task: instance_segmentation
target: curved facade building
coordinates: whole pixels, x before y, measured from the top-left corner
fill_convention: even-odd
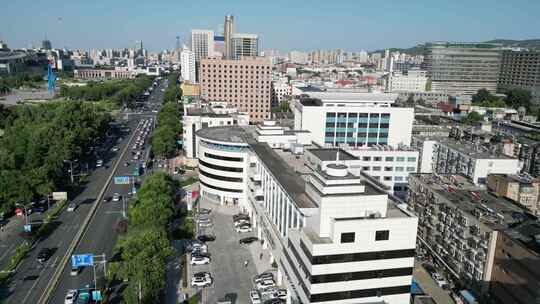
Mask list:
[[[217,127],[202,129],[196,132],[199,152],[199,174],[201,190],[201,194],[223,205],[237,205],[245,203],[246,198],[248,171],[250,165],[249,156],[249,147],[242,137],[244,133],[243,129],[232,127]]]

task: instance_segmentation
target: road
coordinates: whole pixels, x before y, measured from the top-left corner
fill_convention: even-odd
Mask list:
[[[122,202],[114,202],[110,201],[101,205],[90,223],[87,231],[76,248],[73,254],[86,253],[91,253],[95,255],[99,255],[104,254],[107,259],[110,259],[118,236],[117,223],[123,219]],[[94,282],[94,275],[92,267],[86,267],[76,276],[70,276],[71,265],[69,262],[64,269],[57,285],[52,294],[48,303],[63,303],[66,292],[70,289],[77,289]],[[114,175],[117,176],[131,176],[135,168],[136,164],[132,159],[131,153],[127,151],[120,161],[120,165]],[[124,185],[116,185],[112,182],[107,188],[105,196],[112,197],[115,192],[126,198],[126,206],[130,186]],[[144,113],[139,115],[129,115],[131,120],[137,121],[151,117],[155,118],[155,113]],[[150,99],[150,102],[155,102],[160,103],[163,98],[163,92],[158,88]],[[97,277],[103,277],[103,272],[102,268],[97,267]],[[142,183],[144,175],[138,177]],[[147,139],[147,149],[151,149]],[[125,166],[125,162],[129,162],[130,166]],[[141,155],[147,155],[146,150]],[[131,143],[128,148],[131,150]]]
[[[92,205],[97,203],[101,204],[90,222],[88,229],[76,247],[74,253],[82,252],[100,254],[105,253],[109,258],[118,235],[113,227],[122,216],[122,204],[113,202],[103,203],[95,201],[103,188],[108,187],[105,196],[112,196],[112,193],[128,193],[127,186],[105,185],[111,173],[115,176],[128,173],[133,174],[134,165],[131,161],[130,147],[128,143],[134,134],[137,125],[141,119],[156,116],[153,112],[129,115],[128,126],[130,130],[128,134],[123,135],[121,142],[116,143],[120,150],[116,152],[110,152],[104,160],[104,166],[95,170],[90,176],[82,192],[72,200],[80,204],[74,212],[62,211],[57,219],[58,226],[48,237],[37,243],[30,253],[19,266],[8,287],[6,303],[38,303],[61,260],[91,209]],[[92,283],[92,269],[85,269],[76,277],[69,277],[70,264],[63,271],[49,303],[63,303],[66,289],[73,288],[79,288],[83,285]],[[55,251],[50,259],[41,266],[36,260],[37,254],[43,248],[51,248]],[[162,101],[163,93],[157,88],[149,102],[158,103]],[[125,167],[124,162],[129,158],[131,166]],[[114,165],[120,161],[117,171],[113,172]],[[126,148],[128,150],[119,161],[119,157]]]

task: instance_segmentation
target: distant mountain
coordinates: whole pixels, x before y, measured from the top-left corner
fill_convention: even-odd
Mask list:
[[[507,39],[495,39],[493,40],[485,41],[485,43],[494,43],[501,44],[507,47],[518,47],[525,48],[533,50],[540,50],[540,39],[515,40]],[[423,54],[425,50],[425,46],[422,44],[409,48],[390,48],[391,52],[397,51],[408,54],[413,55],[419,55]],[[377,50],[371,53],[384,53],[384,50]]]

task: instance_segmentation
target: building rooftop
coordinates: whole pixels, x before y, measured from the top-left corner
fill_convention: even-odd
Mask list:
[[[523,208],[504,198],[497,197],[487,191],[483,188],[475,185],[462,176],[456,175],[440,175],[416,173],[410,174],[410,178],[416,178],[438,195],[445,198],[450,204],[469,215],[475,218],[480,223],[494,230],[505,230],[514,226],[526,220],[532,216],[528,211]]]
[[[200,138],[205,138],[211,140],[234,143],[243,144],[247,144],[247,134],[245,128],[234,126],[226,126],[222,127],[215,127],[203,128],[195,132]],[[251,125],[246,128],[253,128]]]
[[[307,150],[322,161],[335,161],[337,156],[337,152],[339,151],[339,160],[358,160],[359,158],[341,149],[335,148],[329,148],[327,149],[321,148],[317,149],[309,149]]]
[[[476,159],[515,159],[499,152],[495,152],[489,151],[488,147],[481,145],[476,145],[468,141],[458,141],[454,139],[448,138],[442,138],[438,139],[439,143],[451,148],[452,149]]]
[[[393,103],[398,98],[398,94],[390,93],[372,93],[356,92],[352,93],[332,92],[308,92],[306,93],[310,98],[319,100],[323,103],[341,102],[350,103]]]

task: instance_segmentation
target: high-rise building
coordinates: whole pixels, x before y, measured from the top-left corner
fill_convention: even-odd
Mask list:
[[[250,113],[250,120],[255,121],[261,121],[270,117],[271,95],[271,65],[268,59],[261,57],[254,58],[245,58],[241,60],[231,60],[214,58],[208,59],[201,59],[199,70],[202,98],[209,101],[226,101],[241,111]]]
[[[508,89],[520,88],[531,91],[534,101],[540,104],[540,52],[534,51],[517,51],[507,50],[502,53],[501,70],[498,84],[498,88],[503,90]]]
[[[214,36],[214,56],[217,57],[224,57],[225,55],[225,41],[224,36]]]
[[[493,93],[496,92],[499,75],[501,56],[500,46],[496,44],[476,43],[461,43],[438,42],[426,44],[425,68],[428,72],[428,77],[430,77],[433,91],[448,93],[454,95],[473,95],[480,89],[486,89]]]
[[[309,57],[307,53],[298,51],[291,51],[289,54],[289,61],[293,63],[302,64],[307,64]]]
[[[182,79],[185,81],[195,82],[196,80],[196,70],[195,57],[194,53],[190,50],[184,45],[183,49],[180,56],[181,58],[181,71]]]
[[[42,41],[42,49],[46,50],[50,50],[52,49],[52,45],[50,40],[46,39]]]
[[[234,30],[234,16],[230,15],[226,15],[228,16],[225,16],[224,31],[225,49],[225,59],[232,59],[233,55],[232,38],[233,38]]]
[[[194,29],[191,33],[191,49],[194,54],[196,62],[200,62],[201,59],[211,57],[214,55],[214,32],[211,30]]]
[[[232,35],[231,43],[232,47],[232,59],[238,60],[244,57],[253,57],[258,56],[258,36],[255,34],[236,33]]]

